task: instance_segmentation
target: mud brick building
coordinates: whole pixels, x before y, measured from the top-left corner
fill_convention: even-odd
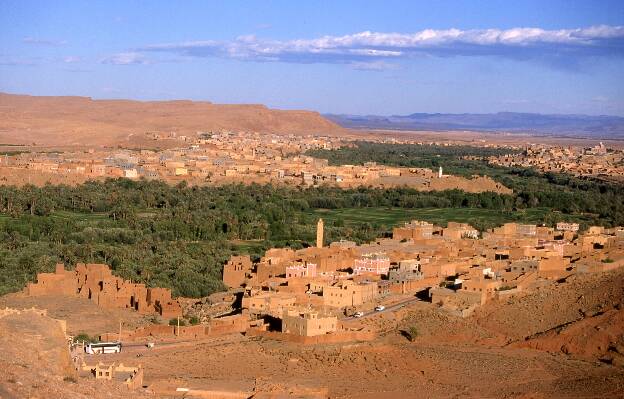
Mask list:
[[[75,272],[65,270],[63,264],[57,264],[54,273],[39,273],[37,276],[37,284],[33,283],[29,283],[26,288],[27,294],[32,296],[45,295],[57,295],[72,296],[76,294],[78,290],[78,282],[75,277],[76,277]]]
[[[252,270],[253,265],[250,257],[248,256],[232,256],[228,262],[224,265],[223,274],[223,281],[225,285],[231,288],[239,287],[244,284]]]
[[[252,293],[249,295],[242,298],[242,308],[253,314],[270,315],[274,317],[281,317],[285,309],[287,309],[295,305],[297,300],[296,296],[290,294],[271,292],[262,292],[255,295]]]
[[[317,274],[316,269],[316,264],[312,263],[306,263],[304,264],[295,264],[291,266],[286,267],[286,278],[303,278],[307,277],[312,278],[316,277]]]
[[[323,294],[324,304],[331,307],[341,308],[351,306],[358,306],[375,299],[378,295],[378,291],[377,282],[371,282],[362,284],[358,284],[350,280],[343,281],[339,281],[333,285],[323,286]]]
[[[447,309],[465,316],[492,298],[504,297],[545,284],[579,271],[592,272],[620,267],[623,261],[624,227],[608,229],[594,226],[579,234],[574,224],[559,223],[557,228],[527,224],[509,223],[481,233],[468,224],[451,222],[444,227],[421,221],[411,221],[394,229],[392,238],[383,237],[360,245],[345,241],[334,242],[320,248],[316,246],[295,250],[288,248],[268,250],[258,263],[252,263],[249,257],[232,257],[224,269],[224,281],[236,286],[245,285],[247,294],[243,297],[243,310],[253,315],[270,315],[275,318],[291,317],[285,327],[301,332],[306,319],[302,314],[284,315],[284,311],[305,307],[311,311],[336,313],[345,308],[369,308],[386,295],[429,292],[430,297]]]
[[[321,316],[318,312],[312,311],[300,311],[292,309],[290,310],[285,310],[282,319],[282,332],[304,336],[312,336],[323,335],[337,330],[338,324],[337,316]]]
[[[106,364],[99,362],[94,365],[88,365],[84,362],[78,367],[79,375],[91,375],[97,379],[102,380],[113,380],[125,384],[129,390],[133,390],[142,387],[143,383],[144,370],[141,364],[135,367],[124,366],[123,363],[115,364],[117,363]]]
[[[384,253],[371,253],[369,254],[365,254],[360,258],[355,260],[353,270],[356,275],[368,274],[379,275],[387,275],[389,271],[390,267],[390,258]]]
[[[411,240],[427,239],[431,238],[433,234],[434,228],[433,224],[427,222],[421,221],[414,221],[407,223],[402,227],[397,227],[393,229],[393,240],[406,240],[413,239]]]
[[[182,315],[182,309],[177,300],[172,299],[171,290],[163,288],[148,288],[143,284],[133,283],[113,275],[107,264],[90,264],[78,263],[74,271],[66,271],[63,264],[57,264],[55,273],[41,273],[37,275],[37,282],[28,284],[25,291],[30,296],[51,295],[78,296],[92,301],[104,308],[128,308],[144,314],[157,313],[166,318],[172,318]]]

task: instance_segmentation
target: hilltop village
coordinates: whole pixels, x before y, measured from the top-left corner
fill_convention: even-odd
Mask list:
[[[509,223],[481,234],[468,224],[449,222],[446,228],[420,221],[413,221],[393,229],[393,237],[358,246],[346,240],[323,245],[323,223],[320,219],[317,234],[317,246],[295,251],[288,249],[271,249],[255,264],[246,256],[233,256],[224,268],[223,282],[234,290],[243,290],[242,309],[257,317],[268,316],[282,320],[282,333],[309,336],[322,335],[340,330],[338,320],[346,316],[364,316],[384,303],[389,307],[414,300],[413,294],[459,316],[466,317],[477,307],[494,298],[512,295],[579,273],[592,273],[610,270],[624,265],[624,228],[593,227],[579,234],[577,223],[560,223],[554,228]]]
[[[172,298],[169,290],[132,283],[113,276],[107,265],[78,264],[74,271],[66,271],[63,265],[58,265],[55,273],[43,273],[24,290],[27,295],[63,295],[87,298],[101,306],[133,309],[144,314],[158,314],[164,319],[178,319],[170,326],[154,324],[133,331],[105,334],[102,339],[152,339],[199,338],[233,332],[243,332],[302,343],[337,342],[374,339],[376,333],[357,321],[371,314],[394,310],[417,300],[427,302],[455,316],[467,317],[478,307],[493,299],[504,298],[544,286],[579,273],[600,273],[624,266],[624,228],[591,227],[580,233],[578,224],[560,222],[555,228],[509,223],[489,231],[479,232],[468,224],[451,222],[445,227],[418,220],[395,227],[391,238],[382,238],[364,245],[342,240],[325,245],[323,219],[318,221],[316,246],[299,250],[284,248],[271,249],[256,263],[248,255],[234,256],[223,267],[223,281],[230,291],[214,295],[206,302]],[[179,318],[196,319],[197,325],[180,327]]]

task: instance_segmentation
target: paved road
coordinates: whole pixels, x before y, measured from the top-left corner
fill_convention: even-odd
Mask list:
[[[133,341],[131,342],[122,343],[122,354],[102,354],[92,355],[84,354],[80,351],[77,352],[78,354],[85,355],[89,358],[96,358],[100,356],[107,358],[118,356],[129,353],[136,353],[139,357],[141,352],[152,351],[156,351],[162,349],[174,347],[189,346],[200,344],[211,346],[217,346],[230,344],[238,341],[241,337],[231,338],[234,336],[224,336],[220,337],[210,337],[202,339],[191,339],[171,341],[166,341],[164,342],[155,340],[142,342]],[[146,347],[148,342],[154,342],[155,346],[151,348]]]
[[[160,341],[154,340],[143,342],[135,342],[123,343],[123,349],[133,352],[136,351],[155,350],[167,347],[187,346],[192,345],[203,344],[209,346],[215,346],[224,345],[239,341],[241,339],[240,335],[232,335],[209,337],[197,339],[189,339],[170,341]],[[153,348],[147,348],[147,342],[152,342],[155,344]]]
[[[356,320],[365,318],[375,314],[378,314],[387,312],[391,312],[402,308],[412,303],[417,302],[422,300],[416,297],[411,298],[401,302],[386,306],[383,311],[377,311],[373,310],[366,312],[365,311],[363,316],[359,318],[355,318],[351,316],[347,316],[342,318],[342,320]]]

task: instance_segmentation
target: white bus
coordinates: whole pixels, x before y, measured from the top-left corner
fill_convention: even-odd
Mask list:
[[[104,343],[91,343],[85,346],[85,352],[89,354],[102,354],[117,353],[121,352],[122,344],[119,342],[108,342]]]

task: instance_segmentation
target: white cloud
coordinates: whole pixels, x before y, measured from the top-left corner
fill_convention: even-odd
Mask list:
[[[357,70],[368,71],[381,71],[392,70],[397,69],[397,65],[393,64],[394,63],[389,63],[383,60],[376,60],[374,61],[362,62],[356,61],[349,64],[351,67]]]
[[[12,56],[0,55],[0,65],[5,66],[34,66],[42,64],[43,59],[39,57],[34,57]]]
[[[497,56],[518,59],[548,59],[554,64],[573,63],[580,58],[592,56],[624,56],[624,27],[603,25],[584,28],[553,30],[521,27],[503,30],[497,29],[464,30],[454,29],[437,30],[428,29],[413,33],[390,33],[366,31],[342,36],[325,36],[313,39],[275,40],[260,39],[253,35],[239,37],[230,41],[217,41],[211,40],[156,44],[135,49],[131,52],[117,54],[109,58],[108,62],[116,64],[133,64],[146,62],[142,55],[148,53],[165,53],[186,57],[217,57],[262,62],[317,63],[335,63],[350,64],[355,67],[382,60],[388,61],[427,56],[449,57],[454,56]]]
[[[75,56],[67,56],[63,58],[63,62],[66,63],[75,63],[80,62],[82,61],[81,57]]]
[[[67,44],[67,41],[63,40],[59,40],[47,39],[30,37],[26,37],[22,39],[23,43],[36,45],[49,46],[59,46]]]
[[[147,64],[149,63],[145,56],[138,52],[121,52],[123,53],[118,53],[104,59],[100,62],[107,64],[120,65]]]

